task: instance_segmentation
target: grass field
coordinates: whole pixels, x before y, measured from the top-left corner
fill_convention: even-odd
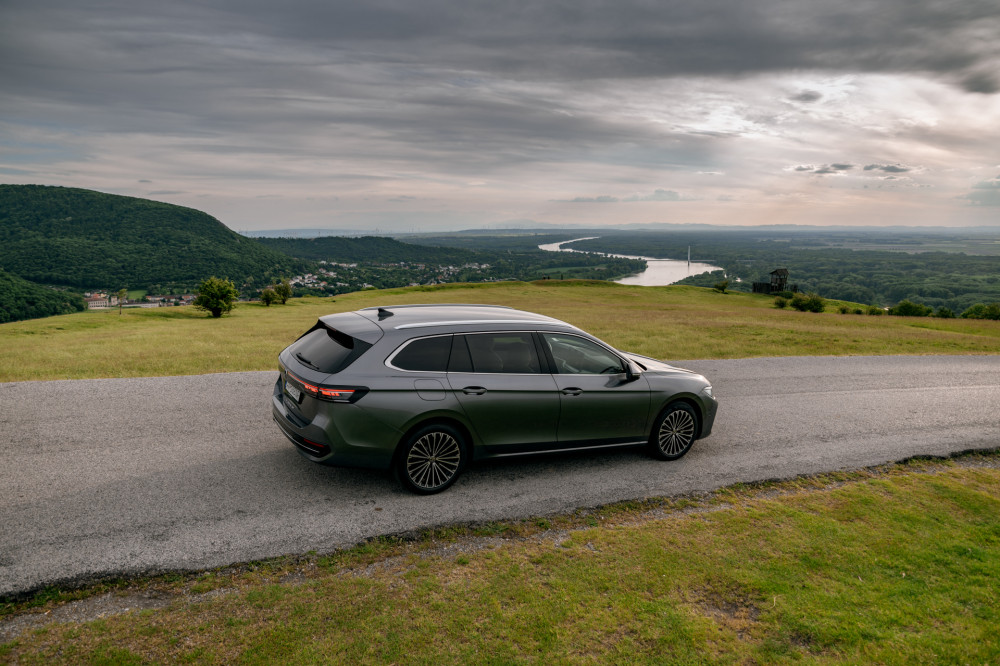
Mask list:
[[[278,352],[325,314],[375,305],[429,302],[462,302],[507,305],[554,316],[579,326],[617,347],[661,359],[728,358],[793,355],[1000,354],[1000,322],[836,314],[836,301],[822,314],[775,309],[772,297],[735,293],[723,294],[700,287],[640,287],[601,282],[551,281],[467,284],[360,292],[329,298],[294,299],[284,306],[240,305],[231,315],[215,320],[190,307],[96,311],[0,325],[0,381],[47,379],[176,375],[274,369]]]
[[[0,647],[0,660],[21,663],[516,663],[949,663],[1000,663],[1000,455],[965,456],[955,462],[914,462],[858,472],[725,489],[707,498],[640,502],[527,521],[442,529],[413,543],[383,540],[330,556],[261,563],[255,567],[134,583],[115,594],[158,593],[172,599],[164,608],[134,611],[81,623],[45,624]],[[38,613],[56,608],[52,601]]]

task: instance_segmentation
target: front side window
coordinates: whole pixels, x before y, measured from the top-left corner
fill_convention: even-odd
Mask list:
[[[620,358],[604,347],[586,339],[570,335],[543,333],[542,337],[552,356],[555,363],[556,374],[615,374],[624,372],[624,365]]]
[[[515,333],[507,332],[472,334],[455,337],[465,339],[471,359],[472,371],[478,373],[535,374],[540,373],[540,365],[538,355],[531,334],[524,332]]]

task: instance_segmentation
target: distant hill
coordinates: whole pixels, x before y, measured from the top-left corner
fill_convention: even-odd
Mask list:
[[[86,309],[85,302],[79,294],[58,290],[33,283],[1,270],[0,271],[0,323],[78,312]]]
[[[263,245],[293,257],[314,261],[396,263],[400,262],[442,264],[461,264],[489,260],[484,253],[460,248],[432,247],[401,242],[391,238],[374,236],[354,237],[340,237],[326,236],[315,238],[258,238],[257,241]],[[495,252],[489,257],[494,258]]]
[[[275,277],[294,275],[306,268],[306,264],[231,231],[215,218],[194,209],[159,202],[80,189],[34,185],[0,185],[0,268],[33,282],[82,288],[171,290],[187,290],[211,275],[233,279],[239,288],[264,286]]]

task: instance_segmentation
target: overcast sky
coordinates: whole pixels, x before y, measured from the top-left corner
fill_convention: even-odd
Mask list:
[[[1000,12],[996,0],[927,1],[921,0],[616,0],[612,1],[334,0],[0,0],[0,182],[74,186],[171,202],[204,210],[236,230],[310,227],[396,231],[469,228],[510,223],[605,225],[653,223],[915,225],[1000,225]]]

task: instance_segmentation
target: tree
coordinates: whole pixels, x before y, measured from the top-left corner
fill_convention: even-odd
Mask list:
[[[119,313],[121,317],[123,305],[127,297],[128,292],[126,288],[122,288],[116,292],[116,296],[118,300],[119,306]]]
[[[278,299],[284,305],[288,299],[292,296],[292,287],[287,279],[283,279],[280,283],[276,284],[272,288]]]
[[[725,294],[727,289],[729,285],[729,280],[724,280],[713,285],[713,289],[721,293]]]
[[[278,297],[274,289],[269,286],[261,291],[260,298],[261,296],[261,301],[264,305],[269,307],[272,303],[276,301]]]
[[[240,294],[231,280],[217,278],[213,276],[202,281],[197,290],[197,296],[193,303],[196,308],[210,312],[213,318],[219,318],[225,313],[229,313],[236,305],[236,300]]]

